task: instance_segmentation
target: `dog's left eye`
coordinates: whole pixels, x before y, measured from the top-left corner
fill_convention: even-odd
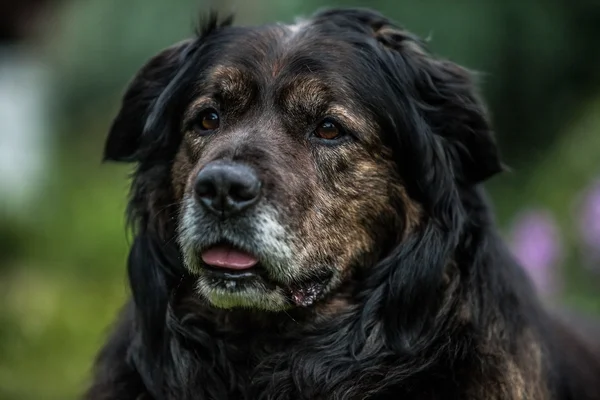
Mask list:
[[[204,110],[199,116],[195,125],[196,130],[201,131],[204,133],[210,131],[216,130],[220,125],[220,118],[218,113],[215,109],[211,108],[210,109]]]
[[[333,140],[341,137],[344,133],[341,127],[334,121],[328,118],[320,123],[315,130],[314,133],[315,136],[321,139],[329,140]]]

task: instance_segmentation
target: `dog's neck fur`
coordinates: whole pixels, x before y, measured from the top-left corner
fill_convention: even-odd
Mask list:
[[[567,336],[566,331],[550,319],[531,292],[532,288],[524,273],[508,256],[490,218],[487,206],[480,198],[480,212],[472,215],[459,249],[446,269],[444,294],[436,314],[428,321],[418,337],[398,337],[402,333],[391,330],[384,316],[374,314],[386,311],[376,302],[384,302],[385,298],[363,297],[360,278],[312,309],[269,314],[244,310],[219,310],[209,307],[196,297],[190,281],[183,277],[173,289],[162,323],[154,332],[148,332],[142,315],[130,304],[119,329],[130,330],[130,343],[121,343],[121,352],[128,355],[121,368],[131,374],[131,364],[136,368],[137,384],[141,393],[146,391],[156,398],[198,399],[243,398],[253,399],[328,398],[348,399],[373,398],[502,400],[507,399],[567,399],[570,393],[577,393],[574,386],[548,386],[550,374],[573,375],[568,367],[575,357],[586,360],[592,373],[571,377],[568,381],[581,383],[581,387],[593,387],[586,379],[593,379],[593,371],[600,371],[600,366],[577,340]],[[578,399],[598,399],[599,395],[580,392]],[[132,329],[132,319],[142,324],[140,329]],[[550,359],[549,353],[562,355]],[[464,254],[472,254],[471,259],[464,259]],[[566,354],[563,346],[570,346]]]

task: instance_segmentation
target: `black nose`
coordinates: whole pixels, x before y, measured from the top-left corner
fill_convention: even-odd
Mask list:
[[[252,169],[242,164],[225,162],[215,162],[207,165],[200,171],[196,179],[195,186],[195,193],[200,203],[207,209],[215,213],[222,215],[230,215],[246,209],[256,203],[260,195],[261,183],[259,179]]]

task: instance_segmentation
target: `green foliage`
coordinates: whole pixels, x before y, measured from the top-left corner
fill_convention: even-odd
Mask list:
[[[11,246],[15,247],[14,254],[4,263],[0,287],[0,399],[59,399],[74,398],[86,382],[92,360],[127,293],[124,266],[127,248],[127,238],[122,216],[127,194],[126,172],[124,168],[100,164],[101,140],[85,144],[83,136],[79,141],[65,144],[55,158],[55,164],[49,167],[48,189],[35,211],[36,217],[31,223],[19,226],[18,235],[11,235]]]

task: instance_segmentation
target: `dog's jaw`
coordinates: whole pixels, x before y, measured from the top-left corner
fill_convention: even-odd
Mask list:
[[[294,247],[287,230],[279,221],[278,213],[271,207],[265,205],[253,215],[243,231],[237,231],[235,227],[203,220],[203,215],[192,198],[188,198],[183,204],[177,237],[183,256],[185,266],[196,278],[196,292],[216,308],[246,308],[270,311],[279,311],[294,307],[309,307],[319,300],[335,280],[329,272],[319,277],[312,276],[303,271],[295,255],[302,253]],[[240,280],[216,278],[207,272],[199,255],[201,250],[222,240],[226,240],[257,255],[260,261],[261,267],[267,278],[272,278],[267,281],[258,276]]]

